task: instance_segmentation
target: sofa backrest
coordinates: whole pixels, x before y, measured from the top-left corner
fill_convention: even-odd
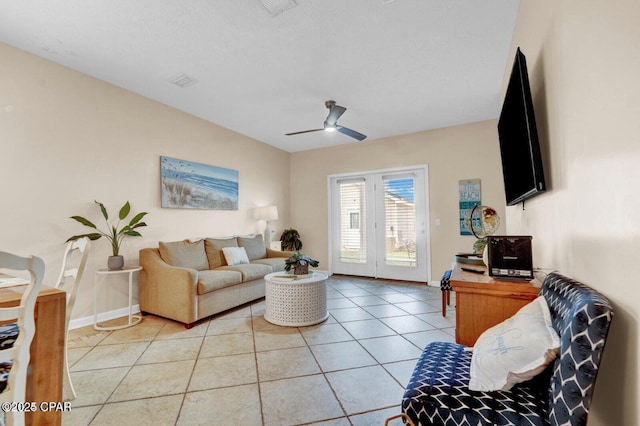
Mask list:
[[[587,286],[557,273],[550,273],[544,281],[540,294],[544,296],[550,309],[553,325],[560,337],[560,347],[559,356],[554,365],[551,381],[549,407],[549,420],[551,425],[582,425],[586,424],[598,369],[613,315],[613,311],[609,302],[604,296]]]

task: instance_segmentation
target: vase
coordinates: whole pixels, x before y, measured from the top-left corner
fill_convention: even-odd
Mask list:
[[[119,270],[123,268],[124,264],[124,259],[122,255],[117,255],[119,256],[109,256],[108,259],[108,265],[107,265],[109,270]]]
[[[294,272],[295,275],[307,275],[309,266],[310,265],[306,264],[304,265],[295,265]]]

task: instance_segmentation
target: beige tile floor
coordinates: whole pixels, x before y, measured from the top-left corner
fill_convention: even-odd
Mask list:
[[[328,309],[331,315],[326,322],[310,327],[279,327],[264,321],[264,298],[205,320],[188,330],[181,324],[148,314],[138,326],[116,331],[99,332],[90,327],[70,331],[69,352],[72,377],[78,396],[72,403],[72,410],[63,415],[63,425],[279,425],[309,424],[330,426],[353,425],[383,425],[385,419],[398,413],[405,386],[423,347],[430,341],[453,341],[455,332],[453,301],[445,319],[441,314],[441,291],[421,284],[340,276],[333,276],[327,282]]]

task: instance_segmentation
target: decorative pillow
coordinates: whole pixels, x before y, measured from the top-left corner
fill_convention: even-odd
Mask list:
[[[248,264],[249,260],[247,256],[247,253],[244,247],[224,247],[222,250],[227,264],[231,266],[241,264]]]
[[[238,236],[238,246],[245,248],[247,253],[248,258],[250,261],[267,257],[267,253],[266,249],[262,235],[254,235],[252,236]]]
[[[530,379],[541,372],[556,358],[560,344],[559,336],[553,327],[548,306],[543,296],[539,297],[519,310],[514,316],[495,326],[490,328],[481,334],[474,347],[471,363],[469,389],[480,391],[509,390],[513,385]]]
[[[208,263],[204,248],[204,241],[201,240],[193,243],[187,241],[165,242],[159,242],[159,249],[161,258],[167,263],[172,266],[189,268],[199,270],[204,270],[208,269]]]
[[[236,237],[229,237],[227,238],[207,238],[205,241],[205,247],[206,255],[208,259],[209,269],[214,269],[223,266],[228,265],[224,257],[222,250],[225,247],[238,247]]]

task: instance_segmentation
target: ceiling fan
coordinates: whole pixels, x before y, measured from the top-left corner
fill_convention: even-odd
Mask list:
[[[286,134],[287,136],[300,134],[321,131],[330,131],[328,132],[338,131],[346,135],[361,141],[365,139],[366,135],[360,133],[354,130],[338,125],[337,122],[338,118],[346,111],[346,108],[338,105],[332,100],[325,101],[325,106],[329,109],[329,113],[324,122],[324,127],[320,129],[307,130],[289,133]]]

